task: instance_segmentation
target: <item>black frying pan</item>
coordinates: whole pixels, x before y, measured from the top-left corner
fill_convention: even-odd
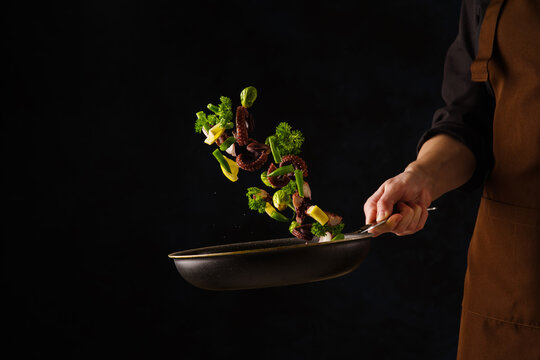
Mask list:
[[[344,235],[346,239],[333,241],[316,243],[307,243],[303,240],[296,238],[288,238],[240,243],[207,247],[176,252],[169,255],[174,261],[177,269],[183,278],[196,287],[209,290],[232,290],[262,288],[291,285],[319,281],[339,277],[352,271],[360,265],[368,254],[371,234],[370,233]]]
[[[173,253],[168,256],[174,260],[177,269],[184,279],[196,287],[209,290],[234,290],[284,286],[319,281],[338,277],[346,274],[357,268],[363,261],[368,253],[372,235],[367,231],[384,224],[386,219],[375,224],[369,224],[364,226],[356,232],[344,235],[346,239],[326,242],[313,242],[307,243],[303,240],[296,238],[287,238],[230,244],[187,250]],[[428,211],[438,209],[431,206]]]

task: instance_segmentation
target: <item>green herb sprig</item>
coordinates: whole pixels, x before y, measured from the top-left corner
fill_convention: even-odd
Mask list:
[[[249,209],[263,213],[265,212],[266,202],[265,195],[265,191],[259,188],[255,187],[249,187],[247,190],[246,195],[248,198],[248,205]]]
[[[326,232],[330,232],[333,236],[336,236],[341,233],[345,225],[344,223],[341,223],[335,226],[329,226],[328,224],[322,225],[318,222],[314,222],[311,228],[311,231],[313,235],[321,237],[326,235]]]
[[[265,143],[270,146],[270,138],[272,138],[275,147],[278,151],[281,156],[282,157],[290,154],[297,155],[301,152],[301,148],[305,140],[304,136],[300,130],[293,130],[291,126],[286,122],[281,122],[276,128],[275,134],[271,136],[266,139]]]

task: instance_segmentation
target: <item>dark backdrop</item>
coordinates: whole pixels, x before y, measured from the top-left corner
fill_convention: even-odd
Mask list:
[[[8,5],[3,15],[6,25],[7,95],[3,111],[4,181],[6,215],[2,248],[2,292],[7,301],[3,323],[8,330],[6,344],[15,346],[21,355],[85,358],[161,358],[200,359],[212,358],[301,359],[359,358],[364,359],[453,359],[456,353],[462,287],[468,242],[473,229],[478,193],[452,192],[434,202],[440,209],[431,215],[424,230],[407,238],[386,234],[374,240],[366,261],[356,271],[337,279],[289,287],[229,292],[203,291],[188,284],[179,275],[167,254],[195,247],[289,236],[286,227],[247,209],[245,187],[259,184],[258,175],[242,173],[237,184],[225,180],[201,135],[193,133],[195,113],[224,94],[238,104],[240,90],[251,84],[260,92],[253,110],[257,127],[253,137],[263,140],[281,120],[305,133],[304,156],[310,167],[309,181],[321,207],[343,214],[349,232],[364,224],[363,203],[384,180],[398,173],[414,158],[417,140],[430,123],[433,111],[442,104],[440,93],[444,56],[457,31],[460,1],[410,1],[212,2],[118,1],[26,4],[21,2]]]

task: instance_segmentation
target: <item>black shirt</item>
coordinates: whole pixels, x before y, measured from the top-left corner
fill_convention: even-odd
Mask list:
[[[472,82],[471,78],[470,67],[478,51],[478,39],[481,25],[489,0],[462,0],[458,35],[453,43],[449,46],[444,65],[444,74],[442,86],[442,97],[446,105],[435,111],[431,128],[424,133],[419,142],[417,149],[418,151],[425,141],[438,134],[447,134],[457,139],[469,147],[476,157],[476,169],[474,174],[471,178],[461,189],[466,190],[472,190],[481,186],[493,165],[492,130],[495,101],[489,83]]]

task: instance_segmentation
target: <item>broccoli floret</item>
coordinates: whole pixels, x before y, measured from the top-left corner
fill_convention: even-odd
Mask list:
[[[220,104],[217,106],[212,104],[208,104],[207,108],[215,114],[210,114],[206,115],[203,111],[196,113],[197,118],[194,127],[196,132],[200,133],[204,127],[208,129],[217,124],[218,124],[225,129],[231,129],[234,125],[233,121],[232,102],[230,98],[224,96],[220,96]]]

